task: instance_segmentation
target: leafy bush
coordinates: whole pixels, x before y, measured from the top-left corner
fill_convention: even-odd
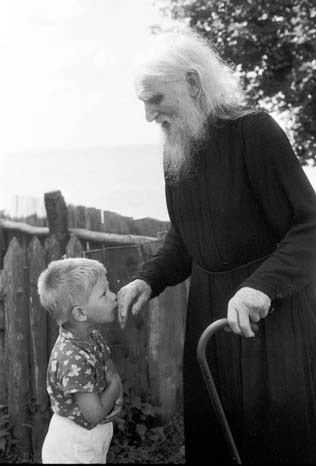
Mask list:
[[[167,423],[162,420],[153,406],[148,403],[142,401],[139,397],[134,395],[130,392],[124,396],[124,404],[121,415],[114,422],[114,434],[107,460],[108,464],[184,464],[184,443],[183,420],[181,415],[177,414]],[[0,443],[0,464],[9,463],[17,463],[40,464],[42,459],[35,457],[21,457],[21,452],[17,447],[11,433],[10,426],[6,423],[6,434],[2,438],[6,440]],[[0,421],[7,422],[7,417],[0,417]]]
[[[167,423],[163,422],[156,410],[148,403],[142,401],[139,397],[130,393],[125,395],[124,404],[121,415],[114,423],[114,434],[107,460],[109,464],[127,463],[142,464],[184,464],[184,442],[183,419],[181,415],[177,414]]]

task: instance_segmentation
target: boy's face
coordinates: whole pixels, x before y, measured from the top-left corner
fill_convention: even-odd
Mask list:
[[[86,302],[85,308],[87,312],[87,320],[92,323],[102,324],[113,322],[116,318],[116,314],[117,304],[116,295],[110,291],[108,281],[105,275],[103,276],[105,277],[98,281],[96,285],[93,288],[87,303]]]

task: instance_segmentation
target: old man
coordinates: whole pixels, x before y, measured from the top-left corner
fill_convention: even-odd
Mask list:
[[[197,341],[206,326],[218,318],[227,317],[231,332],[218,333],[209,355],[210,363],[230,426],[243,462],[251,464],[316,464],[316,301],[314,296],[316,267],[316,195],[304,173],[283,130],[269,114],[246,106],[236,75],[214,52],[205,40],[190,31],[179,33],[162,33],[156,37],[150,51],[138,66],[136,74],[137,97],[144,102],[146,119],[160,124],[165,136],[164,153],[164,170],[166,185],[166,197],[171,226],[161,249],[119,293],[119,318],[123,327],[129,311],[136,314],[149,299],[158,295],[168,286],[175,285],[191,276],[189,300],[187,313],[183,371],[186,462],[191,464],[201,458],[215,464],[229,462],[227,451],[215,418],[196,358]]]

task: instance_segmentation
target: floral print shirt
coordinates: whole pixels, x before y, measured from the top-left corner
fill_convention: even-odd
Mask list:
[[[96,426],[87,421],[83,416],[76,401],[74,394],[77,392],[100,392],[104,391],[106,384],[105,374],[107,369],[107,362],[110,357],[110,350],[100,332],[96,330],[91,331],[92,344],[84,340],[61,327],[60,332],[50,356],[47,373],[47,390],[50,397],[51,405],[53,412],[74,422],[87,429],[91,429]]]

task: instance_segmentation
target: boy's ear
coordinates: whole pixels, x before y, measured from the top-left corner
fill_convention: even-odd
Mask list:
[[[72,309],[71,313],[74,320],[80,322],[85,322],[87,319],[87,315],[85,309],[80,306],[76,306]]]

